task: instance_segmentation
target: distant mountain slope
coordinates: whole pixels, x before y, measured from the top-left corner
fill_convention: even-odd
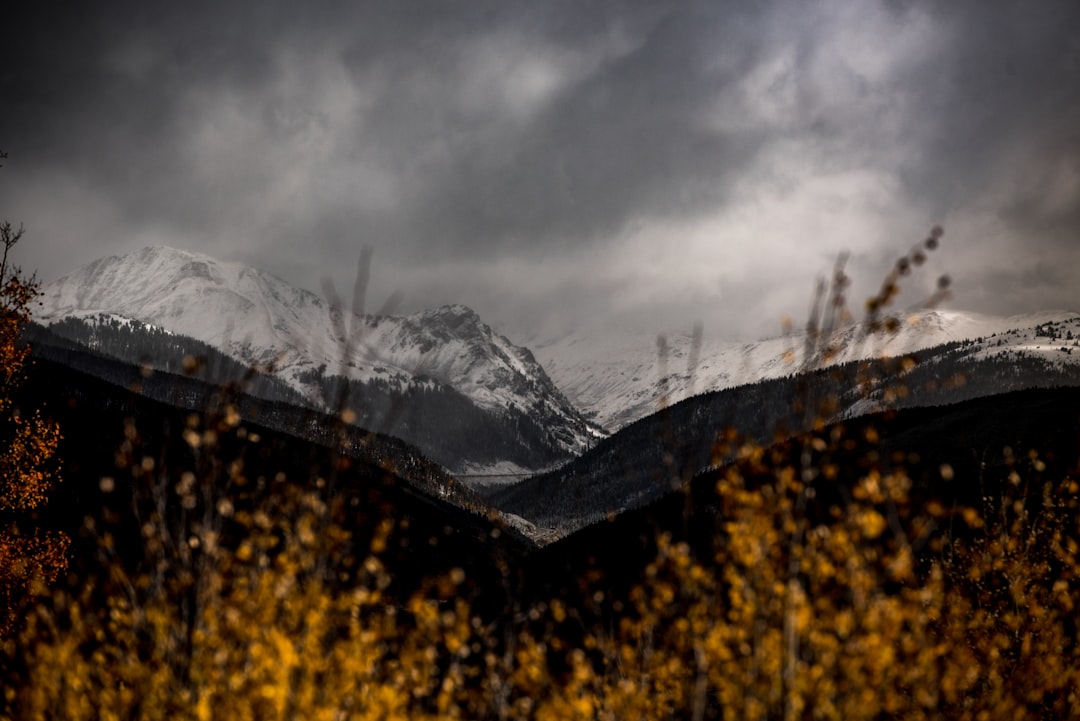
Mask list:
[[[497,334],[465,306],[447,306],[402,317],[359,315],[334,307],[314,294],[291,286],[276,277],[242,265],[219,262],[207,256],[160,246],[98,260],[43,287],[42,306],[34,318],[48,327],[78,318],[99,326],[105,317],[112,324],[136,321],[151,329],[184,335],[210,345],[240,363],[263,369],[284,382],[316,408],[332,410],[339,399],[386,396],[398,411],[415,395],[432,392],[467,400],[477,411],[522,437],[519,450],[499,458],[490,453],[443,455],[443,460],[457,470],[505,461],[527,468],[542,468],[584,450],[600,432],[588,424],[554,385],[528,350],[516,346]],[[401,430],[377,425],[394,419],[368,417],[378,431],[397,432]]]
[[[798,372],[807,366],[806,333],[798,332],[751,342],[728,341],[709,336],[706,328],[695,354],[692,332],[665,334],[663,355],[655,333],[603,330],[585,331],[553,339],[535,339],[529,345],[554,382],[585,415],[612,432],[657,410],[664,398],[671,404],[691,395],[779,377]],[[1031,329],[1043,323],[1076,324],[1080,314],[1066,311],[1050,311],[1005,317],[946,310],[927,310],[900,315],[897,331],[866,334],[859,324],[840,329],[831,340],[838,352],[831,362],[840,363],[847,361],[901,355],[952,341],[1000,336],[1014,330]],[[996,346],[987,349],[987,354],[999,353]],[[1015,333],[1008,342],[1019,341]]]
[[[1044,321],[1036,327],[1002,332],[971,340],[954,341],[894,359],[852,361],[796,375],[787,375],[694,396],[628,425],[574,461],[549,473],[532,477],[487,497],[500,510],[525,520],[521,525],[539,542],[548,543],[598,521],[653,502],[681,486],[698,473],[731,459],[719,450],[728,428],[737,431],[740,437],[761,445],[810,429],[818,420],[829,422],[889,410],[947,405],[1024,389],[1080,386],[1080,317],[1068,316],[1058,321]]]
[[[890,408],[939,405],[1021,389],[1080,386],[1080,315],[1073,313],[1041,313],[1007,319],[987,329],[990,333],[954,341],[913,352],[920,362],[890,377],[883,378],[850,393],[843,404],[840,416],[849,418]],[[1006,324],[1018,319],[1024,322],[1009,329]],[[1027,325],[1031,320],[1038,320],[1035,325]]]

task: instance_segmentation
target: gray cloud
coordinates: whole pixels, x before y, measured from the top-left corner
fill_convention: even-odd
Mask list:
[[[957,307],[1014,313],[1043,306],[1078,307],[1079,265],[1054,262],[1075,256],[1080,215],[1080,8],[1074,2],[964,2],[798,3],[778,0],[768,3],[340,3],[311,7],[285,3],[189,3],[151,8],[144,3],[26,3],[0,47],[0,146],[12,155],[0,174],[0,215],[28,225],[22,262],[50,279],[101,255],[165,242],[260,266],[315,290],[324,274],[346,284],[362,243],[375,247],[376,292],[403,290],[408,308],[452,300],[474,304],[483,316],[521,338],[566,322],[617,317],[661,325],[702,317],[717,334],[756,335],[774,332],[781,316],[803,314],[816,275],[827,273],[837,252],[850,250],[858,297],[935,221],[947,224],[946,246],[937,262],[957,280]]]

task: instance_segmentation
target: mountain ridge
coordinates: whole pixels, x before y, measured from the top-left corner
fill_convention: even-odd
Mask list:
[[[66,319],[108,314],[187,336],[213,346],[240,362],[272,373],[323,410],[331,410],[336,397],[327,390],[333,379],[409,390],[433,381],[462,394],[480,410],[499,417],[529,418],[548,430],[550,444],[567,458],[586,448],[602,431],[586,422],[552,382],[531,353],[494,332],[474,311],[462,305],[451,305],[403,316],[357,315],[270,274],[236,263],[222,263],[206,255],[165,247],[148,247],[130,254],[100,259],[43,286],[37,320],[48,327]]]
[[[716,449],[729,445],[724,439],[729,431],[755,446],[766,447],[823,423],[848,421],[903,409],[943,407],[1014,391],[1080,386],[1080,314],[1040,313],[1037,326],[1001,331],[972,339],[956,340],[900,356],[824,364],[803,371],[693,395],[628,424],[568,464],[503,488],[486,498],[503,512],[525,520],[520,526],[542,544],[570,535],[591,524],[649,504],[685,486],[690,478],[733,460]]]
[[[827,361],[807,356],[806,331],[791,332],[748,342],[701,335],[695,361],[694,332],[655,334],[645,331],[586,330],[552,338],[533,338],[529,344],[541,364],[564,393],[590,419],[613,432],[672,403],[701,392],[714,391],[792,374],[812,367],[909,354],[949,342],[999,335],[1015,329],[1032,329],[1041,323],[1080,320],[1080,313],[1066,310],[1049,310],[1009,316],[996,316],[957,310],[926,309],[907,311],[895,317],[899,322],[894,331],[867,332],[864,323],[854,322],[837,329],[830,338],[817,340],[816,349],[834,342],[840,351]],[[664,354],[658,348],[658,336],[663,336]]]

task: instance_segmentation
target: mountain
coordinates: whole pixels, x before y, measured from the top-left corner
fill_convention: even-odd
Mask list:
[[[601,430],[587,422],[564,397],[527,349],[516,346],[496,333],[466,306],[450,305],[405,316],[356,315],[262,271],[239,264],[223,263],[202,254],[155,246],[126,255],[103,258],[44,286],[36,321],[105,352],[117,352],[116,335],[178,335],[206,344],[232,359],[283,382],[315,409],[335,411],[344,403],[374,430],[397,435],[415,443],[454,472],[495,467],[512,470],[545,468],[585,450]],[[156,354],[136,356],[129,350],[125,359],[159,364],[165,360]],[[457,433],[465,444],[471,436],[475,449],[447,443],[441,437]]]
[[[531,352],[495,333],[467,308],[456,304],[401,317],[352,314],[257,270],[169,248],[149,248],[130,255],[103,259],[46,286],[39,318],[55,334],[96,349],[162,368],[184,354],[203,357],[224,376],[251,365],[264,371],[249,378],[257,395],[331,412],[350,407],[356,424],[402,438],[462,477],[478,469],[511,475],[524,469],[542,472],[487,496],[522,532],[547,543],[603,518],[652,503],[702,471],[731,459],[716,450],[722,433],[732,427],[756,443],[768,445],[823,420],[841,420],[890,409],[938,406],[1025,388],[1080,385],[1080,319],[1080,314],[1060,310],[1005,318],[933,309],[885,319],[879,331],[854,323],[825,336],[802,332],[746,343],[709,339],[699,332],[657,339],[645,334],[583,333],[535,345],[551,379]],[[619,432],[606,439],[602,426]]]
[[[1062,311],[1049,311],[1001,319],[988,319],[979,327],[966,329],[967,337],[907,353],[919,361],[899,371],[895,377],[880,379],[849,394],[839,415],[848,418],[898,407],[930,406],[1029,388],[1068,387],[1080,385],[1080,314]]]
[[[718,390],[792,374],[811,367],[856,360],[900,356],[953,341],[1000,336],[1018,352],[1047,352],[1048,345],[1038,351],[1030,340],[1039,324],[1076,322],[1080,314],[1066,311],[1050,311],[1005,317],[999,317],[959,311],[930,309],[897,316],[892,330],[869,333],[861,323],[844,326],[828,339],[816,338],[808,351],[807,332],[794,332],[750,342],[732,341],[686,331],[664,335],[662,349],[655,333],[606,329],[582,331],[554,338],[535,338],[529,343],[539,361],[566,396],[590,419],[612,432],[658,410],[663,403],[669,404],[702,392]],[[820,350],[824,345],[835,349],[826,360]],[[995,344],[985,352],[990,355],[1006,351]],[[1027,329],[1028,342],[1017,334]]]
[[[822,424],[904,409],[941,407],[1016,391],[1080,386],[1080,314],[1053,312],[1021,317],[1020,324],[1037,319],[1035,326],[1001,330],[1009,323],[980,325],[990,334],[962,340],[954,340],[897,357],[842,362],[695,395],[629,424],[569,464],[499,490],[486,499],[515,520],[517,526],[540,543],[549,543],[594,523],[655,502],[686,485],[691,478],[734,459],[741,446],[729,440],[728,431],[736,431],[738,440],[764,447]],[[884,347],[887,336],[863,342],[854,328],[839,333],[836,358],[857,357],[875,342]],[[910,349],[916,343],[898,330],[890,349]],[[940,325],[940,333],[953,332],[958,323]]]

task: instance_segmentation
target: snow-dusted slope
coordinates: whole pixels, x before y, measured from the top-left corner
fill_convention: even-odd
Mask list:
[[[100,259],[43,287],[42,306],[35,319],[47,325],[69,317],[84,317],[104,313],[135,320],[206,342],[245,364],[267,368],[317,404],[320,392],[308,382],[315,370],[365,381],[376,379],[408,384],[427,377],[458,390],[482,409],[501,412],[511,409],[542,420],[570,453],[578,452],[588,445],[596,433],[557,389],[527,349],[518,347],[497,334],[464,305],[447,306],[402,317],[360,316],[332,307],[319,296],[290,285],[270,274],[239,264],[222,263],[202,254],[155,246],[126,255]]]
[[[1000,397],[1003,407],[1009,407],[1005,394],[1037,388],[1080,387],[1080,314],[1057,311],[998,319],[951,312],[934,312],[904,320],[895,333],[865,338],[858,328],[845,328],[834,337],[837,353],[830,359],[815,353],[808,367],[816,369],[833,362],[916,353],[912,363],[867,362],[791,378],[767,378],[785,369],[800,370],[805,349],[794,338],[721,346],[717,355],[705,344],[695,386],[701,391],[707,378],[734,379],[733,387],[703,394],[674,405],[667,414],[654,414],[622,428],[593,451],[562,467],[497,492],[488,499],[505,513],[521,517],[517,526],[543,546],[599,520],[652,502],[698,473],[731,459],[730,454],[718,453],[717,434],[731,427],[753,442],[765,443],[809,429],[816,420],[842,420],[886,410],[950,405],[982,397]],[[690,339],[668,339],[674,350],[669,370],[685,374]],[[608,388],[625,396],[637,389],[630,377]],[[648,351],[639,351],[637,370],[656,370]],[[718,356],[736,366],[725,375],[711,363]],[[589,393],[591,376],[582,372],[580,389]],[[602,367],[604,358],[595,355],[591,360]],[[620,352],[633,356],[633,346]]]
[[[607,329],[592,333],[584,332],[533,344],[534,353],[557,385],[588,417],[612,432],[658,409],[662,402],[672,403],[698,392],[721,389],[798,372],[807,365],[806,335],[799,332],[752,342],[723,341],[703,335],[696,365],[691,368],[693,337],[688,332],[665,335],[666,352],[661,354],[656,335],[643,332],[616,332]],[[844,328],[823,345],[836,349],[825,361],[819,353],[811,353],[810,365],[902,355],[952,341],[997,336],[1008,337],[1018,350],[1039,346],[1031,340],[1037,325],[1050,322],[1069,323],[1080,322],[1080,313],[1052,311],[1005,317],[946,310],[928,310],[900,317],[896,331],[867,334],[861,324]],[[986,353],[1003,352],[1004,347],[987,348]],[[1068,360],[1060,351],[1057,359]]]

